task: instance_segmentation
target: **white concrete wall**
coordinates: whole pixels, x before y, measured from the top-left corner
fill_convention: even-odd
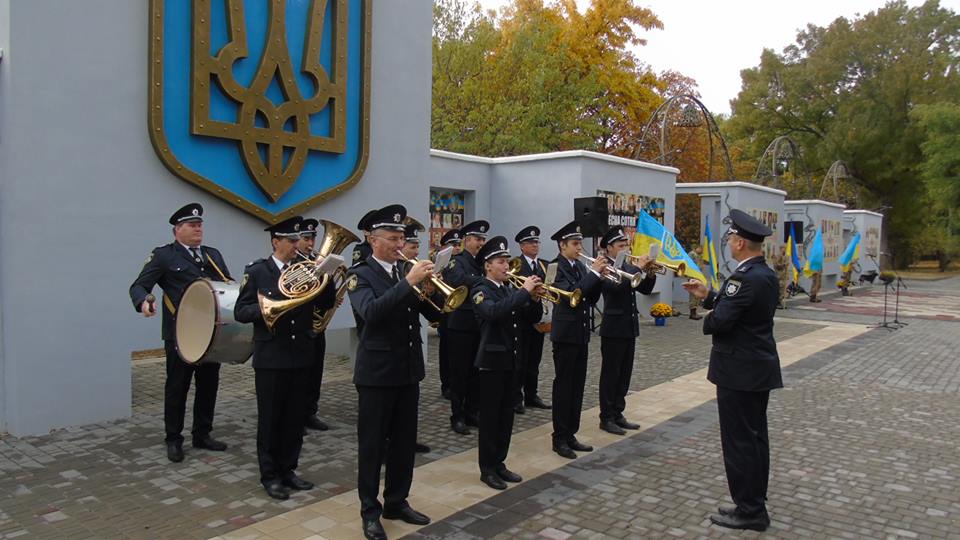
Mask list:
[[[842,254],[843,245],[842,241],[843,205],[819,200],[802,200],[798,201],[785,201],[784,206],[788,221],[800,221],[804,222],[803,255],[800,263],[805,263],[816,232],[821,226],[821,220],[837,221],[841,224],[840,251],[837,257],[830,260],[825,256],[824,260],[821,293],[829,292],[834,290],[840,273],[839,254]],[[809,292],[811,280],[801,274],[800,285]],[[826,250],[827,237],[824,232],[824,245]]]
[[[879,264],[882,260],[880,249],[880,241],[882,234],[883,215],[878,213],[866,210],[844,210],[843,215],[844,221],[851,226],[844,236],[844,248],[856,232],[861,233],[861,241],[859,257],[860,271],[855,273],[853,277],[856,278],[859,274],[873,270],[879,272]],[[876,230],[875,240],[872,249],[868,240],[868,231]]]

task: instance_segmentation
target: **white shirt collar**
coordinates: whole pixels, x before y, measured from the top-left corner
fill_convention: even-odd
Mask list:
[[[392,276],[392,273],[394,268],[394,264],[388,263],[379,259],[372,255],[370,256],[383,267],[387,274]]]
[[[761,255],[757,255],[744,260],[739,262],[738,266],[737,266],[736,270],[740,270],[746,263],[754,259],[760,258],[763,256]]]
[[[192,253],[190,249],[196,249],[199,254],[202,246],[198,246],[194,248],[192,248],[183,243],[178,241],[179,244],[185,248],[188,252],[188,253]]]
[[[535,269],[536,262],[536,258],[531,258],[525,255],[522,256],[526,259],[526,260],[529,266],[530,266]]]
[[[488,277],[485,278],[492,283],[498,288],[500,288],[502,285],[503,284],[499,282]]]
[[[273,255],[271,255],[271,259],[273,260],[276,265],[278,269],[282,271],[285,264]]]

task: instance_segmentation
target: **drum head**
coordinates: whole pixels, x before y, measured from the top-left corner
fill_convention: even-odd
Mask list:
[[[177,312],[176,327],[176,343],[179,354],[185,362],[193,364],[199,362],[209,348],[214,336],[218,308],[213,289],[206,280],[197,280],[187,287],[183,295]]]

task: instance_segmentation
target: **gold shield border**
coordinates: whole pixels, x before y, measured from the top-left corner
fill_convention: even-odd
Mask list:
[[[371,49],[372,0],[362,0],[363,4],[362,88],[360,137],[361,145],[359,162],[353,173],[346,181],[316,195],[299,204],[277,214],[272,213],[239,197],[231,191],[185,167],[171,152],[163,131],[163,78],[163,23],[164,19],[163,0],[150,0],[149,43],[148,51],[149,57],[148,121],[151,143],[161,161],[174,175],[243,210],[269,223],[274,224],[293,216],[320,202],[333,198],[356,185],[365,171],[369,156],[369,144]]]

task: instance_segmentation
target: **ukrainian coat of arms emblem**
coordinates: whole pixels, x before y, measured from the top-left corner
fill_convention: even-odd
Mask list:
[[[368,155],[371,0],[151,0],[150,28],[149,125],[151,141],[161,160],[174,174],[268,222],[278,222],[353,186],[364,172]]]

